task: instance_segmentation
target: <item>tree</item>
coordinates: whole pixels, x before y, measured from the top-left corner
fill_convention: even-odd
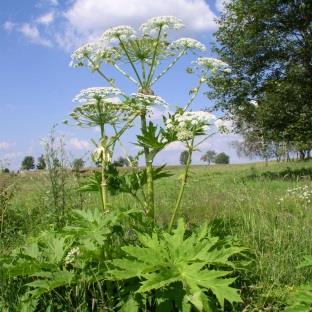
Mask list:
[[[180,157],[180,164],[182,165],[186,165],[187,163],[187,162],[189,155],[189,151],[187,150],[185,150],[181,152]]]
[[[214,162],[216,156],[216,152],[212,150],[208,150],[201,158],[201,160],[208,163],[209,166],[212,162]]]
[[[81,158],[77,158],[76,160],[75,158],[72,164],[73,169],[75,172],[79,172],[84,166],[85,165],[85,161]]]
[[[230,160],[229,156],[223,152],[218,154],[217,154],[215,158],[215,163],[218,164],[229,164],[229,160]]]
[[[24,170],[30,170],[35,168],[35,161],[33,156],[25,156],[22,162],[21,167]]]
[[[279,0],[265,0],[261,1],[247,0],[233,0],[226,7],[225,11],[218,20],[219,26],[216,36],[219,43],[215,49],[223,61],[228,62],[232,72],[222,77],[217,76],[209,81],[214,90],[208,95],[217,101],[216,108],[225,110],[235,118],[237,131],[244,134],[257,136],[260,142],[275,142],[287,146],[292,145],[299,151],[302,159],[307,156],[312,147],[312,38],[311,22],[312,18],[312,2],[308,0],[289,1]]]
[[[125,167],[123,166],[127,167],[129,166],[129,162],[127,158],[121,156],[116,160],[115,160],[113,164],[117,167]]]
[[[42,156],[38,157],[37,162],[37,166],[36,166],[38,170],[44,170],[46,168],[46,164],[44,155],[40,155]]]

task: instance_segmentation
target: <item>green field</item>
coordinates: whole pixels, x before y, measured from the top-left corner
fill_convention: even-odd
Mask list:
[[[189,227],[205,221],[210,224],[212,232],[221,237],[233,235],[245,246],[249,247],[252,271],[246,272],[245,280],[241,281],[241,288],[244,298],[245,311],[279,311],[279,304],[283,304],[288,291],[297,285],[311,281],[312,277],[311,270],[296,268],[305,255],[312,254],[312,207],[310,201],[312,197],[312,162],[299,162],[279,163],[271,162],[266,165],[262,163],[236,165],[192,166],[180,215],[186,217]],[[12,249],[58,221],[58,212],[51,210],[51,203],[49,181],[44,173],[33,172],[20,176],[11,177],[2,175],[1,180],[12,179],[16,184],[16,190],[4,215],[0,251],[2,255],[7,253]],[[165,226],[169,222],[170,212],[177,195],[182,167],[169,167],[171,177],[158,180],[156,184],[156,207],[158,224]],[[66,215],[70,214],[71,209],[91,209],[100,205],[98,195],[94,193],[86,193],[79,195],[75,190],[77,182],[71,173],[66,181]],[[120,194],[112,198],[112,207],[135,208],[136,204],[129,196]],[[298,188],[293,193],[287,190]]]

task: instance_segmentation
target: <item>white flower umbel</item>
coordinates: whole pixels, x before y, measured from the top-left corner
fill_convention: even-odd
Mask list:
[[[154,17],[150,19],[146,22],[141,25],[140,27],[140,31],[144,34],[148,34],[148,35],[157,33],[161,27],[162,30],[172,29],[176,30],[181,29],[184,25],[181,19],[177,18],[173,16],[160,16],[158,17]]]
[[[204,135],[205,133],[213,123],[216,118],[214,115],[208,112],[199,111],[197,112],[184,112],[178,113],[174,115],[166,121],[166,126],[168,130],[176,132],[177,138],[180,141],[187,141],[192,139],[198,135]]]
[[[136,37],[136,33],[134,29],[133,28],[129,26],[121,25],[122,26],[113,27],[108,29],[103,33],[102,38],[103,40],[107,40],[108,42],[112,42],[120,40],[126,40],[133,39]]]
[[[205,51],[206,49],[205,45],[204,45],[200,42],[194,39],[190,38],[181,38],[177,40],[172,42],[169,47],[169,49],[189,50],[196,50]]]
[[[77,94],[73,100],[74,102],[85,103],[94,103],[94,100],[108,98],[112,98],[121,95],[122,93],[119,89],[110,87],[90,87],[92,88],[83,89]]]
[[[88,67],[93,71],[98,70],[103,62],[110,64],[115,64],[118,59],[120,59],[120,55],[116,49],[107,47],[103,43],[103,41],[96,41],[98,42],[88,43],[82,46],[72,53],[71,58],[70,66],[75,68],[84,66]]]
[[[195,62],[195,64],[202,68],[200,69],[206,70],[210,70],[214,73],[218,72],[219,71],[227,73],[231,73],[231,70],[228,64],[218,59],[212,58],[203,57],[199,57]]]
[[[77,123],[78,126],[85,127],[103,126],[106,124],[115,125],[119,121],[125,118],[122,114],[123,108],[118,97],[122,93],[119,89],[107,87],[94,87],[90,88],[81,90],[79,94],[74,98],[74,101],[80,103],[80,105],[76,107],[70,115]]]
[[[163,99],[159,96],[152,95],[148,95],[141,93],[134,93],[130,95],[134,101],[134,105],[133,109],[138,110],[147,110],[152,106],[159,105],[164,107],[168,107],[168,106],[164,99]]]

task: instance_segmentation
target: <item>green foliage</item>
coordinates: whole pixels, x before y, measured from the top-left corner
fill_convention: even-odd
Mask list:
[[[312,5],[310,0],[295,1],[271,0],[258,1],[248,0],[234,0],[228,4],[218,20],[219,27],[216,36],[218,43],[215,49],[221,59],[229,64],[231,68],[231,73],[225,77],[220,77],[210,80],[213,91],[208,95],[212,98],[217,99],[217,107],[226,110],[232,115],[234,115],[238,130],[249,137],[254,137],[257,141],[291,144],[294,149],[300,151],[302,159],[307,156],[307,151],[312,148],[311,133],[312,112],[311,107],[312,79],[311,71],[312,41],[311,23],[312,15]]]
[[[217,154],[216,153],[214,150],[208,150],[201,158],[201,160],[208,163],[209,165],[212,162],[214,162]]]
[[[312,283],[308,283],[310,284],[301,285],[297,287],[296,286],[290,294],[289,293],[288,303],[290,304],[285,310],[285,312],[310,312],[312,307]],[[299,265],[299,268],[312,267],[312,256],[310,255],[304,257],[304,261]]]
[[[113,279],[124,281],[134,279],[135,296],[131,300],[141,298],[136,295],[149,295],[154,294],[156,299],[155,305],[162,311],[172,311],[176,308],[180,311],[190,311],[192,306],[201,311],[213,311],[212,307],[218,304],[223,308],[225,300],[231,303],[241,301],[238,291],[230,286],[236,279],[228,276],[232,274],[235,266],[231,258],[235,255],[242,253],[245,249],[241,247],[231,245],[226,242],[220,242],[218,238],[210,236],[207,225],[203,225],[187,238],[184,222],[180,219],[177,229],[171,234],[164,231],[159,233],[155,232],[150,236],[144,233],[136,233],[142,246],[132,245],[121,247],[126,254],[124,258],[112,260],[113,269],[109,272]],[[141,301],[137,301],[138,306]]]
[[[85,166],[85,161],[81,158],[78,158],[74,159],[74,160],[72,164],[72,167],[75,172],[79,172],[82,168],[83,170],[84,164]]]
[[[230,160],[229,156],[226,154],[222,152],[222,153],[217,154],[215,157],[214,163],[215,162],[217,164],[229,164]]]
[[[37,162],[36,168],[39,170],[44,170],[46,167],[46,163],[44,155],[42,155],[38,157]]]
[[[25,156],[21,164],[21,169],[26,170],[30,170],[35,168],[35,161],[33,156]]]

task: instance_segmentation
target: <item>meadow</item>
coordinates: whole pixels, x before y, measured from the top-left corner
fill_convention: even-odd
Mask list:
[[[282,311],[289,293],[299,284],[312,283],[312,269],[297,268],[305,255],[311,255],[312,219],[311,203],[312,197],[312,161],[306,162],[276,162],[235,165],[191,166],[191,170],[179,215],[185,218],[189,230],[198,224],[207,222],[213,234],[222,238],[230,236],[249,249],[245,268],[236,282],[239,287],[244,303],[233,308],[236,311]],[[25,243],[42,231],[57,225],[61,227],[66,226],[73,209],[91,210],[101,205],[98,194],[91,192],[79,193],[75,191],[81,182],[88,178],[89,173],[75,174],[68,172],[64,183],[65,197],[61,221],[60,212],[53,208],[50,182],[46,173],[38,172],[27,172],[23,175],[13,176],[2,174],[0,180],[4,184],[14,183],[14,194],[8,202],[3,219],[0,248],[0,255],[8,255],[12,249]],[[183,167],[176,166],[167,168],[172,176],[157,180],[155,186],[156,192],[155,207],[157,223],[160,227],[165,227],[169,221],[171,209],[176,199]],[[111,197],[111,204],[114,209],[126,209],[140,208],[130,196],[125,194],[118,194]],[[0,282],[0,305],[6,306],[9,299],[7,292],[7,282]],[[10,288],[9,293],[14,294],[14,290]],[[3,311],[15,311],[14,308],[6,310]]]

